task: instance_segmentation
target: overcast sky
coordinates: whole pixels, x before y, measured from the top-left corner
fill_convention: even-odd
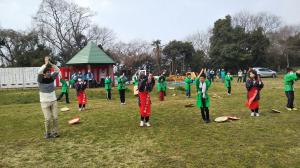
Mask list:
[[[174,39],[179,40],[196,31],[206,31],[218,19],[223,17],[228,14],[234,14],[240,11],[245,10],[253,13],[265,11],[280,16],[285,24],[300,24],[300,0],[67,0],[74,1],[82,6],[90,7],[97,14],[92,20],[99,25],[108,27],[114,30],[119,40],[128,41],[136,39],[141,39],[150,41],[156,39],[162,39],[164,43]],[[28,30],[31,26],[31,18],[36,12],[42,0],[0,0],[0,26],[3,28],[10,28],[18,30]]]

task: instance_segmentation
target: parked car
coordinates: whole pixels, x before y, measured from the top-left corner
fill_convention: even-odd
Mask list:
[[[277,72],[267,68],[259,67],[254,67],[253,69],[257,71],[257,74],[261,77],[271,77],[276,78],[277,74]]]

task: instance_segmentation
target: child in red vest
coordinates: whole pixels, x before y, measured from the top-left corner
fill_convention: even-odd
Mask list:
[[[140,127],[144,127],[144,123],[147,127],[150,127],[149,119],[151,114],[151,107],[150,92],[152,91],[154,84],[155,86],[155,81],[152,75],[150,73],[148,77],[146,75],[142,74],[141,73],[138,84],[139,96],[139,103],[141,119],[140,123]]]
[[[87,87],[87,83],[80,78],[79,77],[77,84],[76,82],[75,86],[77,93],[77,98],[79,107],[79,111],[81,111],[85,110],[85,108],[87,101],[87,97],[85,91],[85,90]]]
[[[248,92],[247,93],[247,100],[246,105],[251,111],[251,115],[252,117],[257,116],[257,118],[260,114],[259,113],[259,108],[260,92],[264,85],[260,78],[259,77],[256,71],[251,69],[248,73],[249,73],[249,78],[246,82],[246,88]]]

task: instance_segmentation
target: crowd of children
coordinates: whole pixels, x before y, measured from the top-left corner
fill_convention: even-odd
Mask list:
[[[61,78],[60,81],[62,85],[61,89],[61,93],[56,99],[54,88],[54,80],[59,74],[58,68],[49,61],[49,57],[45,57],[45,63],[39,71],[38,80],[40,91],[40,98],[42,110],[45,118],[45,138],[58,137],[57,106],[57,102],[65,95],[67,104],[69,104],[69,88],[74,87],[76,91],[79,111],[84,111],[87,103],[87,95],[85,91],[89,86],[88,81],[82,79],[79,72],[76,76],[72,76],[70,81]],[[210,117],[209,111],[210,103],[210,98],[208,91],[211,86],[213,80],[207,78],[207,69],[202,69],[200,73],[192,80],[191,73],[187,73],[184,79],[185,87],[186,97],[190,98],[192,89],[191,85],[194,83],[196,87],[196,105],[200,110],[202,118],[205,123],[210,123]],[[133,89],[135,97],[137,96],[141,120],[140,121],[140,127],[146,126],[149,127],[151,126],[149,122],[151,113],[151,106],[150,93],[153,89],[155,84],[155,80],[152,74],[140,74],[136,73],[133,77],[134,88]],[[238,70],[238,82],[245,82],[245,86],[247,91],[247,99],[245,106],[249,108],[251,117],[256,117],[260,116],[259,105],[260,97],[260,93],[264,86],[264,84],[260,77],[254,69],[250,69],[247,71]],[[294,82],[300,78],[300,70],[295,72],[291,68],[287,68],[287,73],[284,77],[284,89],[287,99],[286,109],[290,111],[298,109],[294,106]],[[166,95],[167,85],[165,71],[157,78],[157,88],[159,95],[159,100],[163,102]],[[125,105],[125,95],[127,78],[124,73],[117,78],[117,87],[119,94],[121,105]],[[228,72],[226,73],[224,69],[223,69],[218,72],[227,89],[227,94],[231,95],[233,76]],[[107,75],[104,82],[107,101],[112,99],[112,81],[111,76]],[[53,117],[53,129],[50,128],[50,120],[51,114]],[[51,74],[50,67],[55,69],[54,73]],[[246,81],[245,76],[249,76]]]

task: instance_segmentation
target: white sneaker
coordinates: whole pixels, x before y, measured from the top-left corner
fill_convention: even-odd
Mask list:
[[[258,117],[261,115],[258,113],[255,114],[257,118]]]
[[[123,103],[124,106],[126,103]]]
[[[148,127],[152,127],[151,126],[149,122],[147,122],[144,124]]]
[[[144,121],[140,121],[140,127],[143,127],[144,125]]]
[[[78,111],[82,111],[81,107],[80,109],[79,107]]]
[[[251,117],[254,117],[255,115],[255,113],[253,112],[251,112]]]
[[[82,111],[86,110],[84,109],[86,108],[82,108]]]

